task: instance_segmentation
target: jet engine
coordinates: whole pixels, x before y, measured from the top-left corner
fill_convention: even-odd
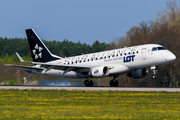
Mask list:
[[[109,67],[105,66],[100,66],[99,67],[91,68],[93,69],[89,72],[89,76],[90,75],[94,77],[104,77],[109,75]]]
[[[146,67],[145,69],[141,69],[135,70],[127,74],[128,77],[132,77],[136,79],[146,77],[148,74],[148,69]]]

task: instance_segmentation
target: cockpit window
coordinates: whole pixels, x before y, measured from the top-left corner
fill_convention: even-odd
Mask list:
[[[154,47],[153,46],[152,51],[163,50],[168,50],[164,47]]]
[[[164,47],[157,47],[159,51],[160,50],[168,50]]]
[[[156,51],[158,49],[155,47],[151,49],[153,50],[151,51]]]

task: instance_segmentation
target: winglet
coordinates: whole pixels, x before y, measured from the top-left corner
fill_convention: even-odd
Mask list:
[[[20,55],[16,52],[16,54],[21,62],[25,62]]]
[[[24,63],[33,63],[31,61],[27,62],[29,61],[24,61],[22,57],[16,52],[16,54],[21,62]]]

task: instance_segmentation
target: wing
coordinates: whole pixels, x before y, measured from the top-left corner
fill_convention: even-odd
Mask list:
[[[47,69],[45,70],[52,69],[63,70],[64,72],[64,74],[68,72],[69,71],[73,71],[82,73],[85,72],[89,72],[92,66],[88,65],[76,66],[78,65],[65,65],[61,64],[47,63],[35,62],[31,62],[34,64],[41,65],[42,68]]]
[[[17,65],[9,64],[5,64],[5,66],[16,67],[31,69],[36,70],[42,70],[42,72],[49,71],[47,70],[53,69],[62,70],[65,72],[62,74],[65,74],[70,71],[74,71],[80,73],[89,72],[91,68],[90,66],[76,66],[68,65],[70,66],[66,65],[62,65],[54,64],[50,63],[52,64],[46,63],[38,63],[40,62],[36,63],[32,62],[33,64],[37,64],[36,66],[29,66]],[[38,65],[38,68],[37,66]]]

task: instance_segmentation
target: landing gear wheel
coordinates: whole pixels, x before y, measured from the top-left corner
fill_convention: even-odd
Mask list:
[[[90,86],[93,86],[93,81],[92,80],[88,81],[90,82]]]
[[[156,66],[152,66],[151,68],[153,71],[153,79],[157,79],[159,77],[156,75],[157,69],[157,67]]]
[[[117,87],[119,83],[117,80],[111,80],[109,83],[111,87]]]
[[[85,86],[88,87],[92,87],[93,85],[93,81],[91,80],[85,80],[84,83]]]
[[[153,79],[157,79],[159,77],[157,75],[153,75]]]

